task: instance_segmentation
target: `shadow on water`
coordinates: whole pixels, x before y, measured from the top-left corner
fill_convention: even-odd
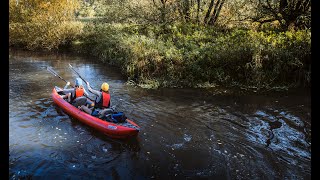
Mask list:
[[[93,128],[89,127],[85,124],[74,118],[70,116],[69,117],[71,121],[71,126],[80,131],[80,134],[84,132],[89,133],[91,136],[88,141],[92,140],[93,138],[97,140],[111,144],[112,144],[114,150],[122,151],[126,151],[139,152],[140,148],[140,144],[138,138],[139,137],[133,137],[126,139],[114,139],[107,136],[102,133],[99,132],[94,130]]]
[[[106,66],[92,60],[63,54],[44,54],[26,53],[19,51],[10,55],[9,66],[9,140],[10,160],[9,171],[11,179],[28,178],[43,178],[62,177],[68,179],[99,179],[103,178],[112,179],[196,179],[200,178],[209,179],[273,179],[309,179],[311,175],[311,135],[310,94],[300,91],[289,93],[244,94],[232,89],[171,89],[147,90],[134,86],[126,85],[125,80],[113,67]],[[138,137],[126,140],[118,140],[109,138],[90,127],[69,116],[52,103],[51,95],[52,89],[55,85],[63,87],[66,83],[51,75],[45,68],[50,65],[64,78],[71,81],[78,77],[67,68],[70,62],[96,90],[106,80],[110,85],[113,104],[141,127]]]

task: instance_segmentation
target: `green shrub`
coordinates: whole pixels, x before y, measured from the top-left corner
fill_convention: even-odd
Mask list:
[[[227,32],[199,26],[180,24],[164,26],[147,26],[123,24],[114,24],[94,25],[92,24],[85,27],[84,35],[82,38],[82,52],[87,52],[97,57],[103,61],[120,67],[123,73],[127,75],[129,79],[133,80],[140,84],[153,84],[152,87],[165,86],[188,86],[193,87],[214,84],[233,85],[263,88],[268,88],[285,84],[288,85],[306,85],[310,84],[310,46],[311,38],[310,31],[284,32],[276,32],[272,31],[262,32],[258,32],[246,30],[232,30]]]
[[[122,73],[132,80],[144,87],[154,88],[164,86],[178,86],[201,87],[210,86],[214,84],[231,85],[262,88],[269,88],[286,85],[305,86],[310,85],[311,61],[311,35],[310,31],[281,32],[271,31],[258,31],[236,29],[227,31],[223,31],[196,25],[184,24],[177,24],[162,26],[150,25],[118,24],[102,24],[73,22],[75,23],[63,23],[53,26],[31,23],[9,23],[10,35],[9,41],[10,45],[21,45],[31,49],[43,48],[48,49],[56,49],[63,45],[72,43],[72,50],[91,55],[106,63],[119,67]]]

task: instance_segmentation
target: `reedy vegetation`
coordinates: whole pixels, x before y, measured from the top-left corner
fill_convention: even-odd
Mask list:
[[[17,22],[17,20],[10,21],[10,45],[21,45],[29,49],[57,49],[62,45],[67,45],[75,51],[92,55],[104,62],[120,67],[122,73],[127,75],[128,79],[149,88],[166,87],[208,87],[218,85],[225,85],[262,88],[271,88],[283,86],[309,86],[311,69],[311,36],[310,29],[293,29],[285,31],[278,29],[274,24],[262,24],[259,30],[255,28],[255,23],[237,20],[232,14],[236,14],[232,8],[221,8],[221,18],[214,26],[198,21],[206,15],[206,11],[197,13],[197,4],[189,4],[189,15],[180,17],[178,9],[181,4],[173,3],[178,1],[158,1],[153,5],[147,1],[137,2],[129,4],[125,1],[109,1],[108,5],[99,5],[99,11],[93,11],[99,14],[104,14],[103,21],[75,21],[70,15],[70,19],[59,20],[47,26],[37,25],[40,20]],[[86,7],[77,12],[80,17],[92,13],[93,7],[102,2],[96,0],[96,3],[81,5]],[[236,6],[226,2],[226,7],[240,7],[244,8],[243,2],[238,0]],[[186,14],[185,8],[182,14]],[[70,1],[60,1],[65,3]],[[165,2],[165,7],[161,2]],[[117,16],[113,15],[117,12]]]

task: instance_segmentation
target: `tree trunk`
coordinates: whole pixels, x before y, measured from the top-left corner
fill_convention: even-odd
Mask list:
[[[204,24],[207,24],[209,22],[207,21],[209,17],[212,10],[214,4],[214,0],[211,0],[210,5],[209,3],[209,7],[207,11],[206,15],[204,19]]]
[[[190,4],[189,0],[184,0],[183,5],[184,18],[186,22],[189,22],[190,18],[190,10],[189,12],[190,8]]]
[[[161,4],[162,4],[160,8],[161,14],[161,20],[160,18],[161,23],[165,23],[166,19],[166,1],[165,0],[161,0]]]
[[[200,5],[200,0],[197,0],[197,16],[196,17],[197,21],[196,19],[197,23],[199,23],[200,20],[199,19]]]
[[[210,19],[209,20],[208,24],[210,25],[214,25],[218,18],[222,7],[225,1],[226,0],[218,0],[214,9],[214,11]]]

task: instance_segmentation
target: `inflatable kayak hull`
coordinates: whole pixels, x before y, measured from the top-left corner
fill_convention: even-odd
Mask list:
[[[105,121],[98,118],[90,115],[86,113],[75,107],[63,99],[57,92],[55,88],[53,88],[52,95],[53,102],[58,106],[63,109],[64,112],[76,119],[90,126],[100,132],[110,137],[120,139],[124,139],[135,136],[138,134],[140,127],[132,121],[128,119],[126,119],[126,123],[129,123],[131,127],[126,127],[121,125],[121,124]],[[132,128],[132,126],[134,127],[136,128]]]

